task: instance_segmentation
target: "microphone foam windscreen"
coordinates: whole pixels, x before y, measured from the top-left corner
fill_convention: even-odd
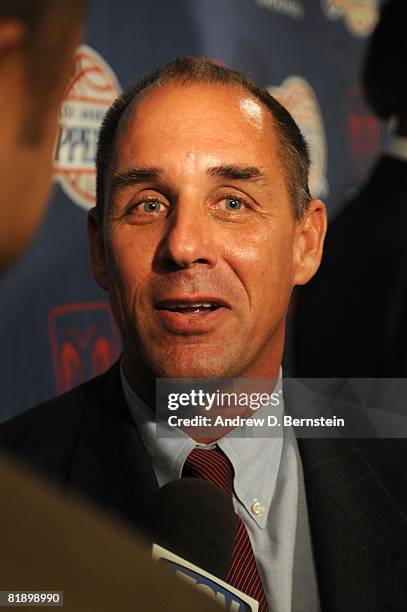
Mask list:
[[[236,531],[236,517],[233,506],[232,499],[228,497],[215,485],[207,481],[196,478],[182,478],[167,484],[161,488],[149,507],[151,534],[156,543],[223,580],[230,566]]]

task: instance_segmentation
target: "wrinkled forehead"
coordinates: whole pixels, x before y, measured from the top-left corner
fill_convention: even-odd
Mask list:
[[[215,146],[222,142],[240,155],[245,151],[252,156],[261,153],[279,157],[279,140],[271,113],[267,107],[250,92],[241,86],[232,84],[180,83],[171,81],[160,86],[156,85],[145,91],[132,102],[123,114],[118,125],[114,147],[114,155],[116,163],[119,158],[149,150],[152,142],[161,144],[163,148],[171,144],[174,148],[189,146],[194,148]]]

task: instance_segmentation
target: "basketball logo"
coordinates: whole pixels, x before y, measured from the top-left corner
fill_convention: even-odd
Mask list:
[[[328,193],[328,184],[326,175],[327,161],[327,148],[325,130],[321,110],[316,96],[310,84],[300,76],[292,76],[284,80],[280,87],[268,86],[269,93],[279,101],[290,113],[298,125],[309,147],[311,163],[309,177],[309,183],[310,191],[313,197],[326,197]]]
[[[95,160],[98,134],[104,115],[114,100],[120,92],[120,86],[111,68],[96,51],[86,45],[82,45],[77,49],[74,73],[67,88],[66,96],[60,108],[59,126],[54,155],[54,180],[58,182],[68,197],[75,203],[83,208],[88,209],[95,204],[96,177]]]
[[[321,0],[321,5],[324,12],[328,19],[335,20],[343,18],[350,32],[357,36],[366,36],[371,33],[377,22],[379,13],[379,0]]]

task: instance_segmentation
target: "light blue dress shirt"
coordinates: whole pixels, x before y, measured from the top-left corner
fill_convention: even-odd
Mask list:
[[[126,401],[152,464],[159,486],[180,478],[186,458],[196,446],[213,448],[217,445],[226,455],[234,467],[233,500],[235,509],[247,528],[268,603],[270,612],[315,612],[319,609],[316,579],[309,528],[301,462],[294,433],[291,429],[284,428],[284,436],[269,438],[249,437],[244,426],[234,430],[232,435],[228,434],[209,445],[199,444],[183,432],[177,437],[157,437],[155,415],[132,390],[121,366],[121,380]],[[266,415],[268,406],[256,410],[256,416]],[[283,402],[279,404],[283,412]]]

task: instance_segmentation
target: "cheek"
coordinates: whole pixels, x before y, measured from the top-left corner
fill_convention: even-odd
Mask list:
[[[225,257],[247,291],[250,303],[252,308],[266,303],[271,306],[281,302],[287,302],[287,295],[292,287],[293,264],[292,259],[292,237],[285,232],[272,234],[269,232],[254,236],[247,235],[242,237],[241,241],[230,242],[225,250]]]
[[[143,241],[126,233],[116,232],[107,243],[107,270],[111,297],[122,314],[125,312],[133,311],[136,301],[138,301],[144,285],[151,271],[152,261],[152,256]]]

